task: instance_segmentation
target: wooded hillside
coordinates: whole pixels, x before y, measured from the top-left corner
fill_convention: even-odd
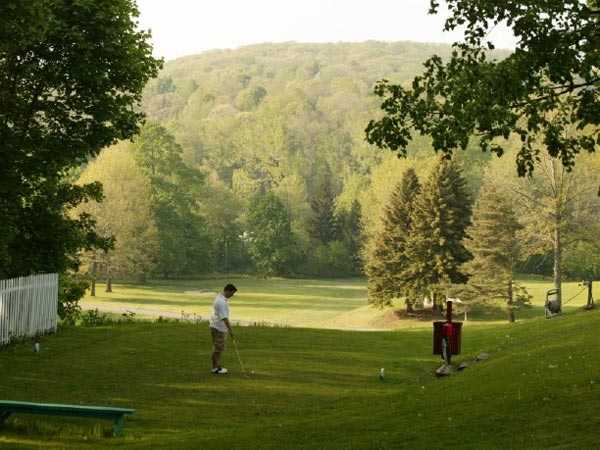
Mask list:
[[[436,44],[367,42],[352,44],[261,44],[233,50],[212,51],[167,62],[158,77],[147,84],[143,104],[149,122],[134,143],[111,150],[136,153],[139,166],[150,182],[150,215],[154,217],[152,227],[157,244],[144,249],[157,248],[154,258],[145,255],[145,271],[150,263],[156,276],[184,276],[210,271],[257,271],[264,274],[347,276],[360,274],[372,239],[381,227],[383,210],[406,168],[413,167],[422,180],[430,173],[437,159],[427,138],[417,137],[411,145],[408,159],[401,160],[366,143],[364,130],[369,120],[378,117],[380,101],[372,92],[375,82],[383,78],[405,84],[422,71],[423,60],[435,53],[446,59],[452,48]],[[471,197],[475,200],[491,155],[481,153],[475,144],[458,157]],[[157,164],[170,167],[157,174],[149,170],[149,161],[162,152]],[[535,249],[543,262],[548,249]],[[539,260],[529,271],[542,270]],[[122,274],[130,272],[121,264]],[[87,170],[103,161],[98,159]]]

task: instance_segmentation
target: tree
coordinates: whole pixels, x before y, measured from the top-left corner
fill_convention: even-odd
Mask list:
[[[385,115],[379,120],[372,120],[366,130],[367,140],[379,147],[391,149],[405,156],[408,143],[413,139],[414,130],[431,137],[434,149],[448,156],[457,148],[466,149],[472,136],[477,136],[482,150],[502,155],[504,151],[501,141],[516,133],[522,143],[516,159],[519,176],[533,172],[542,141],[549,156],[559,159],[568,170],[573,167],[576,155],[583,151],[593,152],[600,143],[600,75],[597,69],[600,65],[600,54],[597,50],[600,45],[600,13],[598,2],[577,0],[508,2],[504,0],[447,0],[450,15],[445,22],[445,30],[450,31],[464,26],[464,41],[454,45],[452,56],[446,61],[436,55],[425,61],[425,74],[415,77],[410,88],[383,80],[375,86],[375,93],[384,99],[381,105]],[[502,60],[489,51],[495,47],[487,41],[489,31],[500,22],[507,22],[517,39],[517,49]],[[563,131],[572,126],[589,132],[569,135]],[[431,13],[438,13],[440,1],[431,0]]]
[[[236,99],[236,105],[240,110],[245,111],[250,111],[258,107],[258,106],[267,94],[267,92],[265,88],[261,86],[255,86],[257,87],[248,88],[244,90],[239,93]]]
[[[507,305],[509,321],[513,323],[515,319],[513,307],[515,302],[515,294],[514,269],[519,256],[519,249],[517,233],[522,227],[518,221],[512,201],[508,196],[492,183],[486,183],[480,193],[474,209],[472,226],[467,230],[468,236],[466,246],[474,258],[466,264],[464,269],[469,275],[468,285],[479,301],[501,299],[505,301]]]
[[[363,238],[363,231],[361,223],[361,207],[359,201],[354,199],[349,210],[341,210],[336,213],[336,219],[338,238],[350,255],[349,270],[347,274],[352,275],[359,275],[362,271],[362,261],[361,254]]]
[[[309,225],[309,233],[312,238],[319,243],[323,244],[327,244],[335,240],[337,234],[337,230],[335,212],[335,194],[332,182],[332,174],[329,166],[325,164],[322,172],[317,177],[317,185],[310,202],[313,215]]]
[[[201,216],[207,220],[215,270],[242,270],[250,260],[244,249],[250,245],[238,236],[244,235],[247,206],[256,192],[272,191],[283,201],[288,212],[297,245],[306,256],[293,270],[304,275],[331,273],[344,277],[362,268],[354,250],[358,243],[349,230],[342,230],[355,198],[360,201],[364,236],[371,234],[371,224],[378,226],[381,214],[379,198],[387,197],[397,181],[398,171],[390,170],[390,164],[378,167],[383,157],[364,141],[364,123],[377,112],[377,98],[369,94],[373,81],[385,73],[393,73],[395,79],[406,80],[418,73],[422,56],[437,49],[443,55],[449,54],[449,46],[397,43],[369,43],[363,44],[258,45],[231,52],[210,52],[188,60],[167,63],[159,78],[149,83],[144,96],[144,110],[152,120],[157,120],[171,132],[183,149],[183,159],[189,166],[201,169],[212,191],[203,188],[200,196]],[[311,224],[314,215],[311,200],[327,198],[325,224],[337,223],[335,234],[325,230],[323,243]],[[436,160],[429,152],[428,138],[422,138],[414,146],[418,173],[425,172],[423,159]],[[330,195],[321,196],[320,181],[329,166]],[[380,177],[380,188],[370,188],[378,184],[376,172],[389,172],[390,177]],[[399,160],[397,168],[401,171],[409,164]],[[375,198],[367,199],[368,191],[379,191]],[[316,60],[324,69],[312,72]],[[482,162],[487,155],[472,157]],[[404,64],[396,64],[400,54]],[[192,81],[190,89],[183,88]]]
[[[137,29],[137,10],[132,0],[108,0],[101,2],[85,2],[66,0],[41,0],[33,2],[7,0],[0,3],[0,159],[0,217],[0,276],[24,275],[35,272],[63,272],[78,265],[77,254],[80,249],[96,246],[106,247],[106,243],[94,231],[94,223],[87,214],[72,218],[66,211],[88,200],[101,200],[101,190],[98,184],[75,186],[67,176],[70,169],[81,165],[117,140],[130,138],[135,133],[143,116],[138,107],[142,90],[148,79],[156,75],[161,63],[153,58],[148,33]]]
[[[414,169],[408,168],[392,194],[389,202],[384,211],[383,228],[376,237],[368,257],[365,269],[368,279],[368,299],[371,304],[381,307],[391,305],[394,298],[401,297],[406,297],[407,312],[412,310],[413,293],[407,290],[401,275],[406,268],[408,262],[406,254],[406,243],[412,232],[412,219],[416,202],[421,190],[421,186]]]
[[[147,123],[133,143],[133,152],[140,169],[148,177],[152,193],[152,211],[158,234],[159,246],[156,269],[163,277],[186,274],[194,274],[207,269],[210,251],[205,221],[198,213],[200,191],[204,184],[204,177],[199,171],[186,165],[182,158],[183,150],[166,128],[156,123]]]
[[[294,242],[289,216],[284,204],[275,194],[269,192],[262,194],[257,194],[250,203],[248,215],[248,225],[250,237],[249,251],[258,271],[265,275],[275,275],[291,273],[291,267],[295,255]]]
[[[589,155],[582,155],[577,159],[581,163],[571,172],[557,159],[542,152],[535,163],[536,175],[519,179],[509,176],[501,167],[494,167],[496,177],[507,195],[511,198],[518,210],[524,228],[520,234],[520,238],[523,243],[523,250],[526,255],[552,253],[554,285],[560,295],[563,276],[563,255],[565,250],[578,243],[592,242],[590,230],[597,224],[597,215],[600,210],[600,201],[594,194],[596,181],[593,175],[597,169]]]
[[[566,250],[565,254],[564,263],[567,274],[571,279],[588,280],[596,280],[600,279],[600,239],[597,238],[600,234],[600,227],[597,223],[590,234],[596,238],[592,242],[577,242],[571,248]]]
[[[441,159],[424,186],[414,205],[411,216],[412,230],[406,242],[405,253],[408,262],[401,274],[405,288],[416,295],[431,295],[434,309],[438,307],[437,299],[448,284],[464,284],[468,278],[462,269],[462,265],[472,258],[464,243],[467,228],[471,223],[471,200],[466,188],[466,183],[456,162]]]
[[[207,221],[211,247],[212,271],[227,273],[233,271],[241,272],[249,269],[250,262],[242,237],[243,229],[241,223],[241,215],[243,208],[238,198],[221,182],[214,180],[208,184],[200,206],[200,213]]]
[[[95,262],[96,269],[110,280],[114,276],[144,281],[155,267],[158,258],[159,246],[157,229],[152,212],[152,195],[150,183],[135,162],[129,145],[122,143],[102,152],[96,160],[89,164],[79,179],[79,183],[84,184],[94,180],[101,182],[104,186],[104,202],[92,202],[79,206],[75,213],[84,212],[91,215],[96,219],[98,232],[115,239],[114,249],[107,251],[93,250],[89,256],[90,268],[93,272]]]

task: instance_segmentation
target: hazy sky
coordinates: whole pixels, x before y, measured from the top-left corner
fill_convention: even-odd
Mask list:
[[[136,0],[141,13],[140,22],[141,28],[152,30],[155,55],[171,59],[212,49],[233,48],[254,43],[294,41],[301,42],[352,42],[370,40],[394,41],[407,40],[426,42],[454,42],[460,35],[442,32],[443,16],[428,16],[429,0],[211,0]],[[510,31],[499,27],[491,36],[496,45],[503,48],[514,48],[514,39]]]

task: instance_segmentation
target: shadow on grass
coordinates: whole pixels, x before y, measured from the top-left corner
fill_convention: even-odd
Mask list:
[[[466,317],[466,321],[479,322],[508,320],[509,316],[506,307],[494,305],[474,305],[468,311]],[[416,309],[410,313],[403,309],[394,310],[392,314],[396,319],[425,323],[435,321],[445,321],[446,317],[445,312],[434,311],[430,308],[425,309]],[[519,309],[515,309],[515,316],[517,320],[519,319],[536,317],[544,314],[544,307],[533,306]],[[455,312],[451,315],[454,321],[465,321],[465,312],[460,310]]]
[[[467,313],[467,321],[474,322],[486,322],[509,321],[509,314],[506,306],[490,304],[484,305],[479,304],[471,306]],[[400,320],[411,320],[422,323],[445,320],[445,314],[434,313],[429,309],[419,309],[409,314],[403,309],[394,310],[391,314],[396,318]],[[526,320],[545,317],[544,306],[540,305],[530,305],[513,309],[515,320]],[[565,306],[563,309],[563,314],[571,314],[583,309],[578,306]],[[453,314],[453,320],[458,321],[465,321],[465,316],[464,311],[459,311]]]
[[[291,283],[287,280],[240,280],[232,279],[232,283],[237,283],[238,288],[242,291],[254,295],[280,295],[321,296],[325,298],[347,298],[349,294],[354,298],[363,298],[366,293],[366,287],[342,285],[338,286],[329,284],[305,284]],[[223,289],[223,284],[216,284],[213,279],[207,283],[202,280],[198,282],[186,281],[169,281],[152,281],[146,284],[122,283],[113,284],[113,291],[117,294],[123,294],[122,291],[133,290],[156,293],[164,292],[168,293],[194,295],[189,293],[196,291],[205,295],[218,293]],[[312,283],[318,280],[306,280]],[[99,282],[96,286],[105,286]],[[104,288],[98,288],[101,292]]]
[[[468,314],[468,320],[476,322],[497,321],[506,320],[508,323],[508,312],[505,306],[495,305],[478,305],[470,310]],[[514,309],[514,315],[516,320],[527,320],[545,317],[545,309],[543,305],[531,305]],[[582,311],[582,308],[578,306],[563,306],[563,315],[570,315]]]
[[[478,322],[495,321],[504,321],[509,322],[509,312],[506,306],[502,305],[497,305],[489,304],[487,305],[475,305],[471,307],[467,313],[468,321]],[[544,306],[533,305],[513,309],[515,320],[529,319],[544,316]]]
[[[95,441],[108,438],[112,438],[112,421],[88,419],[69,417],[58,418],[46,416],[20,414],[15,416],[10,417],[2,427],[3,433],[18,436],[26,436],[35,438],[76,440]]]

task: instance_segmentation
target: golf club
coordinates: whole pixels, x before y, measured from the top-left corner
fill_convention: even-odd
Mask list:
[[[240,355],[237,344],[237,340],[234,338],[232,338],[236,355],[241,369],[245,377],[249,377],[249,373],[246,371],[242,361]]]

